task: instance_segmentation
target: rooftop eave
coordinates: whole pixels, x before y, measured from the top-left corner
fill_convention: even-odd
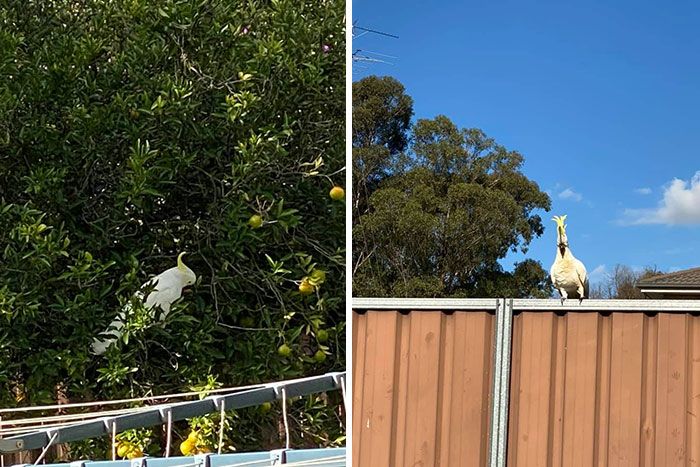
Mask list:
[[[660,290],[675,289],[694,290],[700,293],[700,284],[696,283],[683,283],[675,284],[653,283],[638,283],[634,286],[639,289],[651,289]]]
[[[700,295],[700,289],[694,288],[689,289],[687,288],[665,287],[640,287],[640,292],[646,294],[673,294],[696,295]]]

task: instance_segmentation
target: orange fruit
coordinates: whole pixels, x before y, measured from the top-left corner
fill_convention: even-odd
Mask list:
[[[303,279],[299,286],[299,292],[303,295],[308,295],[314,292],[314,287],[307,279]]]
[[[117,455],[120,457],[124,457],[133,449],[133,445],[127,442],[119,442],[117,446]]]
[[[329,195],[330,195],[331,199],[336,200],[341,200],[344,198],[345,194],[344,189],[338,186],[334,186],[330,191]]]
[[[180,445],[180,450],[183,455],[189,455],[193,453],[195,449],[195,444],[194,440],[190,439],[190,437],[187,438],[187,439],[183,441]],[[190,433],[191,437],[192,433]]]
[[[135,447],[135,448],[128,452],[127,457],[129,459],[133,459],[143,457],[143,452],[139,447]]]

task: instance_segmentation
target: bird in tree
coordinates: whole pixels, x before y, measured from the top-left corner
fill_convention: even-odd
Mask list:
[[[585,298],[589,298],[589,282],[585,266],[581,261],[574,257],[570,250],[566,232],[566,227],[565,222],[567,215],[561,216],[554,216],[552,220],[557,223],[557,248],[555,260],[550,270],[550,274],[551,280],[554,286],[559,292],[562,305],[567,298],[578,298],[580,303]]]
[[[195,283],[197,278],[195,273],[185,265],[182,259],[184,252],[177,257],[177,266],[169,269],[147,281],[135,295],[136,299],[140,300],[149,312],[151,320],[155,321],[157,308],[161,309],[160,321],[164,320],[170,310],[171,305],[182,296],[183,289]],[[94,339],[91,348],[93,354],[98,355],[104,354],[108,347],[122,336],[122,329],[125,324],[126,316],[131,309],[130,302],[122,310],[105,331],[99,337]],[[144,289],[151,290],[144,298]]]

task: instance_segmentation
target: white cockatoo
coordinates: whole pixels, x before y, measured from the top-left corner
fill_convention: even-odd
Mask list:
[[[184,288],[195,283],[197,278],[194,272],[182,262],[182,258],[185,253],[180,253],[177,259],[177,266],[169,269],[147,281],[140,289],[150,290],[144,301],[144,292],[140,291],[135,294],[136,298],[143,301],[145,309],[149,311],[150,318],[155,321],[158,307],[162,312],[160,318],[161,322],[170,311],[171,304],[181,297]],[[125,324],[126,316],[132,305],[127,304],[104,332],[100,334],[101,337],[94,339],[91,348],[93,354],[102,355],[110,345],[122,336],[121,330]]]
[[[552,220],[556,222],[557,226],[557,248],[555,260],[550,270],[551,281],[560,294],[562,306],[567,298],[578,298],[580,303],[585,298],[589,298],[589,282],[585,266],[581,261],[574,257],[570,250],[566,233],[566,226],[564,223],[567,216],[554,216]]]

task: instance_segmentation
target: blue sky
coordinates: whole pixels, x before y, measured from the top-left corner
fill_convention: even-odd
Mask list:
[[[584,262],[594,283],[618,263],[638,268],[649,265],[667,271],[700,266],[700,173],[699,141],[700,122],[700,4],[637,1],[599,2],[427,2],[387,0],[354,0],[353,19],[358,26],[382,30],[399,36],[398,40],[370,34],[355,38],[353,48],[397,57],[384,59],[392,63],[359,64],[353,71],[354,80],[370,74],[394,76],[403,83],[414,100],[415,118],[430,118],[443,113],[461,127],[479,127],[507,148],[517,150],[525,156],[524,172],[551,194],[553,210],[541,213],[548,227],[544,235],[533,242],[527,256],[541,261],[547,270],[554,258],[556,236],[552,214],[567,214],[568,235],[573,254]],[[509,255],[503,263],[508,269],[523,255]]]

